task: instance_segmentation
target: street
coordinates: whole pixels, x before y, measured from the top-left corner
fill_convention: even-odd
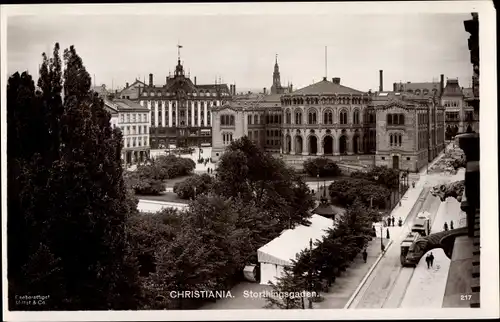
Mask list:
[[[404,223],[403,227],[389,227],[389,232],[393,243],[365,283],[358,294],[353,300],[349,308],[396,308],[400,307],[412,278],[415,269],[410,267],[402,267],[400,261],[400,243],[410,230],[410,228],[417,214],[422,211],[429,211],[434,233],[436,228],[434,222],[443,220],[436,217],[441,204],[440,200],[430,194],[430,189],[435,185],[459,180],[464,173],[461,171],[452,176],[439,173],[426,175],[420,180],[423,180],[423,190]],[[383,234],[386,235],[385,227]]]

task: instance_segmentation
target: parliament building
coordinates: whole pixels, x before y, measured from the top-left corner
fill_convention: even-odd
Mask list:
[[[301,167],[304,161],[312,157],[325,156],[335,161],[346,164],[367,165],[383,165],[393,168],[413,171],[417,171],[428,163],[444,149],[444,108],[436,91],[422,92],[417,94],[397,91],[383,91],[382,71],[380,71],[380,84],[379,91],[374,93],[360,91],[341,84],[341,79],[337,77],[330,81],[325,78],[321,81],[297,90],[284,93],[273,93],[238,99],[229,100],[213,109],[213,125],[212,158],[216,161],[230,142],[245,135],[266,150],[280,155],[287,163]],[[276,65],[273,77],[273,88],[280,81],[276,77]]]

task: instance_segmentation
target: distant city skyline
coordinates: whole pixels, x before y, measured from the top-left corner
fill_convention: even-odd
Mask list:
[[[182,45],[181,58],[186,72],[200,84],[213,83],[217,78],[228,84],[236,84],[237,91],[270,89],[276,53],[280,69],[282,86],[292,82],[295,90],[321,80],[325,75],[325,46],[328,46],[327,80],[340,76],[342,85],[365,91],[378,91],[379,70],[384,70],[384,90],[392,90],[393,82],[424,82],[439,81],[439,75],[444,74],[446,78],[458,78],[462,87],[469,87],[472,75],[467,44],[468,35],[463,28],[463,23],[471,14],[415,14],[365,15],[326,14],[318,15],[261,15],[255,16],[233,15],[204,16],[118,15],[48,15],[9,17],[7,23],[7,68],[9,75],[17,71],[27,70],[37,78],[42,51],[51,53],[56,41],[64,48],[74,45],[97,86],[104,84],[109,88],[120,89],[137,79],[148,82],[148,74],[153,73],[155,85],[164,85],[166,76],[174,71],[177,60],[177,43]]]

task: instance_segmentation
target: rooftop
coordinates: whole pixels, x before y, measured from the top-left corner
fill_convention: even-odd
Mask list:
[[[129,100],[127,99],[114,99],[113,101],[107,100],[105,100],[105,104],[112,108],[116,109],[119,111],[129,110],[134,111],[138,110],[143,111],[149,111],[147,107],[144,107],[137,103]]]
[[[365,93],[361,91],[345,86],[323,79],[322,81],[318,82],[297,90],[289,94],[292,95],[311,95],[334,94],[343,94],[347,95],[352,94],[356,94],[360,95]]]

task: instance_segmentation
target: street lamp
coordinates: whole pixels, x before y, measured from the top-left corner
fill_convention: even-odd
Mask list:
[[[319,177],[319,171],[318,169],[317,180],[317,190],[319,194],[319,180],[320,182]]]

